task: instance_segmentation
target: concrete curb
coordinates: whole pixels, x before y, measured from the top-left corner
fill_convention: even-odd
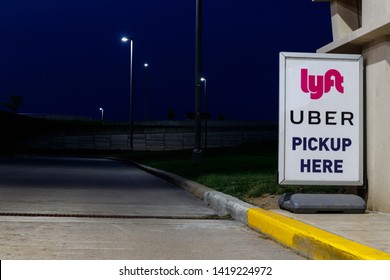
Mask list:
[[[236,198],[214,190],[198,183],[168,172],[160,170],[134,162],[131,162],[135,165],[147,172],[163,179],[185,190],[203,201],[222,216],[231,215],[233,219],[237,220],[246,225],[248,222],[247,217],[247,213],[249,208],[253,207],[253,205],[244,202]]]
[[[277,213],[259,208],[252,208],[248,210],[248,226],[270,236],[275,240],[299,252],[310,259],[323,260],[390,260],[390,254],[378,250],[370,247],[350,240],[307,224],[282,215]]]
[[[250,227],[255,230],[267,235],[278,242],[290,248],[311,259],[336,260],[390,260],[390,254],[350,240],[307,224],[274,212],[255,207],[236,198],[214,190],[200,184],[171,173],[146,166],[135,162],[130,162],[143,170],[174,184],[201,199],[221,215],[230,215],[236,220]]]

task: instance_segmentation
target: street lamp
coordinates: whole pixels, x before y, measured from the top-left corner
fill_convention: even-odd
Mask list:
[[[200,77],[201,79],[202,67],[202,0],[196,0],[196,10],[195,43],[195,143],[192,158],[192,163],[198,163],[202,161],[201,136],[201,86],[202,88]]]
[[[148,90],[148,69],[149,65],[148,63],[144,63],[145,75],[144,93],[144,117],[145,121],[148,120],[147,100]]]
[[[134,132],[133,123],[133,98],[133,39],[129,39],[126,37],[122,37],[121,40],[122,42],[127,43],[129,40],[130,42],[130,150],[133,150],[133,130]]]
[[[202,76],[201,80],[204,84],[204,138],[205,136],[204,142],[204,146],[206,150],[207,148],[207,126],[208,116],[207,95],[207,79],[203,77]]]
[[[103,108],[99,108],[99,109],[101,112],[101,119],[103,122],[104,118],[104,109]]]

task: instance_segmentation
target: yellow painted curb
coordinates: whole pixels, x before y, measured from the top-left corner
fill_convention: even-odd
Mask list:
[[[247,213],[248,217],[248,225],[252,228],[272,237],[272,238],[285,245],[298,251],[311,259],[344,260],[351,260],[355,259],[362,260],[390,260],[390,254],[378,250],[344,238],[296,220],[289,218],[277,213],[258,208],[250,208]]]

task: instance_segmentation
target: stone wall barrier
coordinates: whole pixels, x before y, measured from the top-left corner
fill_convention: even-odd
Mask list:
[[[64,132],[38,137],[29,141],[28,146],[35,148],[42,148],[58,150],[128,150],[130,136],[127,128],[118,129],[114,129],[110,126],[102,126],[102,128],[91,131],[82,131],[77,133],[64,131]],[[154,122],[136,123],[133,136],[133,144],[134,150],[143,151],[159,151],[172,150],[193,149],[195,140],[193,122],[189,121],[162,121]],[[246,143],[268,141],[276,140],[278,132],[276,124],[260,122],[249,122],[209,121],[207,135],[207,147],[224,147],[237,146]],[[202,147],[205,143],[205,134],[203,130],[202,137]]]

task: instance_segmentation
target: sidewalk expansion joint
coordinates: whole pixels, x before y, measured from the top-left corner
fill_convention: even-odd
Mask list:
[[[71,218],[91,218],[114,219],[155,219],[188,220],[233,220],[229,215],[223,216],[214,215],[198,216],[179,216],[165,215],[167,216],[161,215],[119,215],[97,214],[74,214],[52,213],[1,213],[0,211],[0,216],[25,217],[48,217]]]

